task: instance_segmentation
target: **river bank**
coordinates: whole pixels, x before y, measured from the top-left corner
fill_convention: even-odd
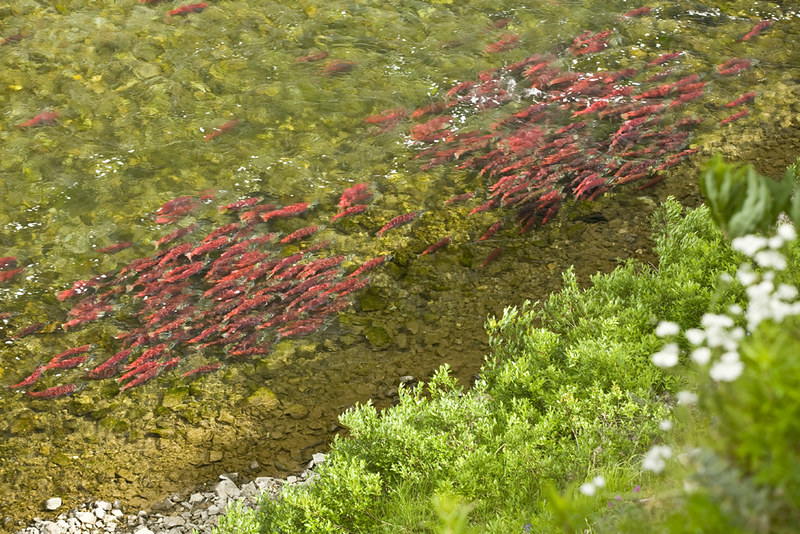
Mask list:
[[[229,506],[239,506],[256,509],[263,495],[276,499],[284,487],[306,485],[315,479],[314,468],[325,461],[325,453],[315,453],[303,472],[285,478],[261,477],[252,478],[243,473],[224,473],[190,491],[173,494],[144,510],[124,502],[103,500],[90,501],[68,511],[62,510],[62,499],[55,497],[42,503],[42,514],[28,522],[24,528],[9,529],[17,534],[116,534],[123,533],[146,534],[206,534],[212,532]],[[251,473],[260,467],[255,463],[250,466]]]

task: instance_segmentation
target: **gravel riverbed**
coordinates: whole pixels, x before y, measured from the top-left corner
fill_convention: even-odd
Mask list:
[[[260,477],[247,481],[237,473],[221,474],[218,479],[186,494],[175,494],[155,504],[148,510],[127,509],[124,502],[100,500],[88,502],[77,508],[62,512],[52,519],[35,518],[24,528],[16,531],[17,534],[94,534],[106,533],[171,534],[211,533],[227,506],[240,500],[244,506],[256,508],[261,495],[265,493],[276,499],[285,485],[305,485],[314,479],[314,467],[325,461],[324,453],[316,453],[304,471],[300,475],[284,478]],[[42,508],[49,516],[58,512],[62,505],[61,498],[54,497],[43,503]]]

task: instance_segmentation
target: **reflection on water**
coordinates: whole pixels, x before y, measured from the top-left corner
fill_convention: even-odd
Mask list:
[[[575,263],[584,274],[613,267],[618,257],[647,254],[646,219],[652,200],[605,189],[602,171],[624,180],[623,168],[653,158],[643,137],[611,146],[624,125],[649,105],[665,106],[682,97],[680,116],[704,119],[658,160],[639,169],[652,182],[657,167],[684,149],[719,149],[766,159],[755,147],[778,149],[762,125],[796,126],[797,52],[797,15],[765,3],[726,2],[725,8],[686,2],[620,16],[636,7],[624,2],[543,2],[522,8],[495,2],[412,2],[391,10],[382,2],[218,2],[199,12],[169,16],[179,6],[129,2],[106,4],[79,1],[49,8],[27,0],[0,9],[0,79],[2,189],[0,255],[17,262],[3,267],[0,383],[14,386],[41,366],[52,365],[27,385],[0,391],[0,404],[8,427],[0,444],[0,482],[9,496],[0,514],[25,518],[46,498],[118,497],[142,504],[186,485],[259,461],[253,476],[296,470],[331,438],[339,411],[370,398],[382,406],[392,403],[400,376],[425,377],[445,360],[468,382],[486,353],[483,318],[525,298],[540,299],[559,285],[561,269]],[[558,203],[541,203],[548,191],[520,176],[504,181],[531,206],[521,215],[510,196],[479,211],[511,171],[496,172],[499,161],[534,175],[546,165],[561,165],[548,186],[560,188]],[[366,260],[393,257],[369,273],[370,283],[337,308],[334,288]],[[666,169],[663,183],[638,195],[693,194],[689,166]],[[331,221],[345,188],[366,182],[372,197],[352,201],[365,210]],[[231,290],[232,307],[215,318],[213,288],[227,276],[247,283]],[[546,154],[544,147],[580,118],[592,133]],[[242,249],[225,271],[207,276],[228,249],[270,232],[277,237]],[[278,262],[304,251],[299,267],[342,256],[331,271],[296,271]],[[675,84],[662,95],[633,98],[694,75],[705,85],[695,99]],[[128,346],[136,349],[110,373],[89,381],[85,375]],[[119,382],[125,366],[163,343],[150,368]],[[130,269],[147,257],[161,263],[167,248],[193,243],[157,271]],[[636,68],[610,89],[630,93],[611,96],[588,79]],[[252,197],[263,209],[250,226],[242,210],[217,208]],[[550,110],[525,127],[508,119],[543,101]],[[221,246],[198,252],[204,237],[235,222]],[[321,319],[319,323],[260,325],[315,302],[291,320]],[[310,206],[288,218],[263,215],[301,202]],[[320,225],[316,232],[293,243],[279,242],[297,229]],[[549,79],[532,72],[535,53],[548,58]],[[109,274],[71,297],[59,293],[103,273]],[[23,394],[73,384],[77,391],[51,390],[46,400]],[[170,231],[194,227],[193,232],[154,247]],[[633,106],[615,116],[598,115],[611,104]],[[595,202],[572,205],[569,195],[583,192]],[[430,254],[419,254],[447,236],[449,244]],[[282,283],[278,298],[253,302]],[[467,191],[477,195],[463,203],[446,201]],[[263,279],[234,270],[263,268]],[[725,106],[750,91],[758,94],[734,106]],[[220,329],[191,344],[217,321]],[[89,344],[87,352],[53,356]],[[749,114],[719,124],[745,108]],[[184,374],[206,364],[208,373]],[[186,206],[164,203],[187,197]],[[598,114],[579,114],[595,104]]]

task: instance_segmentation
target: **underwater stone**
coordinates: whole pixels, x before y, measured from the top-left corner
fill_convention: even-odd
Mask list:
[[[292,403],[287,406],[284,413],[288,414],[291,418],[296,419],[301,419],[307,416],[309,412],[308,408],[300,404]]]
[[[54,497],[47,500],[44,505],[44,508],[49,511],[53,511],[58,509],[62,504],[62,499],[58,497]]]
[[[268,408],[273,408],[278,405],[278,401],[274,393],[265,387],[262,387],[253,392],[246,400],[251,404]]]
[[[393,342],[391,337],[385,329],[379,326],[369,326],[364,329],[364,335],[367,340],[374,348],[381,349],[385,349],[392,345]]]
[[[182,404],[183,399],[188,393],[188,387],[179,387],[168,390],[164,395],[161,402],[161,406],[168,408],[174,408]]]
[[[374,291],[368,291],[359,296],[359,305],[362,311],[366,312],[384,310],[387,306],[387,302]]]

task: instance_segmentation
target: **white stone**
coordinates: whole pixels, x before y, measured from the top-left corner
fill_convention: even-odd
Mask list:
[[[241,495],[245,497],[250,497],[255,496],[258,492],[258,488],[255,483],[252,481],[242,486],[241,491]]]
[[[210,505],[206,510],[206,511],[210,516],[213,515],[217,515],[221,512],[220,507],[219,507],[215,505]]]
[[[150,529],[145,526],[141,526],[135,530],[134,533],[137,534],[155,534]]]
[[[63,529],[59,524],[49,521],[45,521],[40,525],[39,529],[42,534],[63,534]]]
[[[320,464],[324,462],[326,458],[326,455],[322,453],[316,453],[312,455],[313,462],[316,464]]]
[[[69,528],[69,523],[67,523],[67,521],[63,519],[60,519],[55,523],[63,530],[61,531],[66,530]]]
[[[110,511],[112,515],[117,518],[121,518],[124,515],[122,511],[118,509],[114,509]]]
[[[286,482],[289,484],[293,484],[297,482],[297,477],[293,475],[286,477]]]
[[[239,495],[239,489],[234,482],[227,478],[222,480],[215,486],[215,491],[219,499],[223,501],[223,503],[229,499],[236,499]]]
[[[75,512],[75,516],[81,523],[93,525],[97,522],[97,518],[94,513],[82,511]]]
[[[186,522],[184,518],[180,516],[172,516],[165,518],[163,524],[165,528],[171,528],[184,525]]]
[[[106,513],[104,509],[98,507],[93,510],[94,515],[99,519],[103,519],[105,517]]]
[[[95,507],[101,509],[105,511],[111,511],[112,507],[111,503],[106,501],[96,501],[94,504]]]
[[[199,493],[195,493],[190,496],[189,501],[190,504],[198,504],[202,502],[203,502],[204,498],[203,494]]]
[[[51,511],[57,510],[62,504],[62,499],[58,497],[48,499],[45,503],[45,509]]]

